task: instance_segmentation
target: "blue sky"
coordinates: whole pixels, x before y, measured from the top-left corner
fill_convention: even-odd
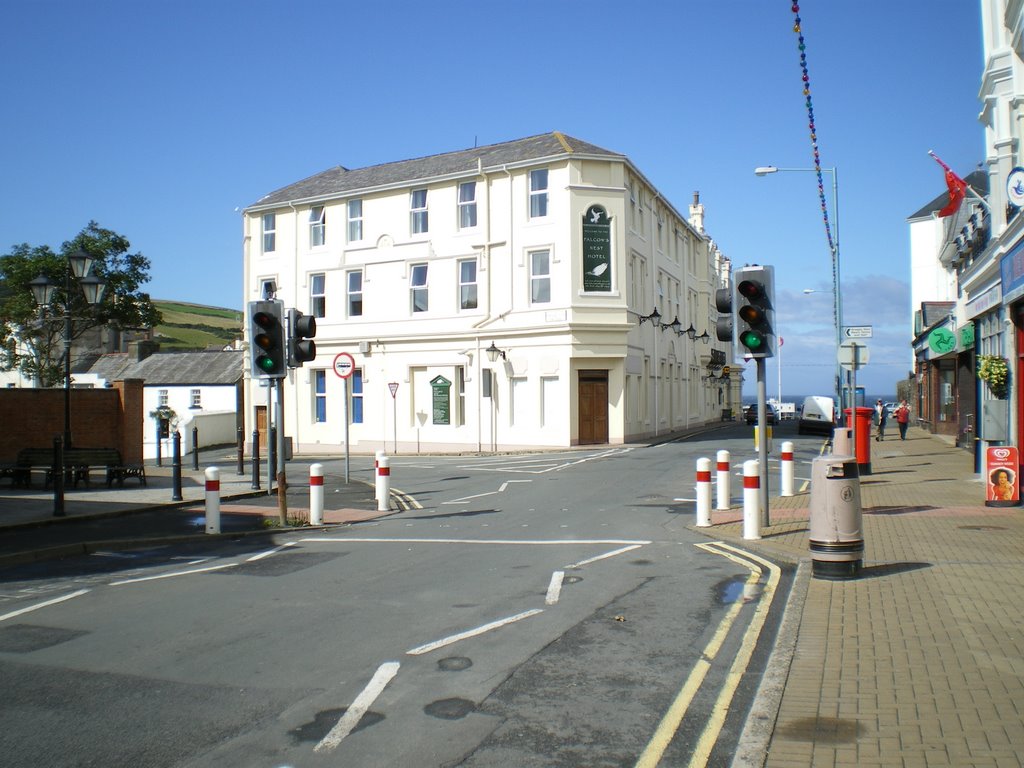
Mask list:
[[[669,0],[650,2],[523,0],[513,5],[486,0],[364,3],[318,0],[295,4],[257,0],[9,0],[0,7],[0,61],[5,77],[0,202],[0,253],[19,242],[57,247],[93,220],[124,235],[152,261],[152,297],[241,308],[241,209],[277,188],[339,164],[351,168],[461,149],[558,130],[628,156],[680,211],[685,212],[696,190],[706,207],[706,229],[735,264],[770,263],[776,267],[783,396],[831,392],[835,356],[830,261],[814,173],[752,174],[755,166],[813,167],[791,0]],[[963,176],[983,160],[984,140],[977,97],[983,67],[979,3],[968,0],[921,0],[868,4],[851,0],[802,0],[800,4],[822,167],[838,167],[842,290],[845,325],[872,325],[871,360],[858,376],[869,392],[890,393],[911,367],[907,217],[945,189],[941,170],[926,153],[931,148]],[[779,373],[776,360],[768,364],[768,394],[778,392]],[[830,209],[831,177],[825,174]]]

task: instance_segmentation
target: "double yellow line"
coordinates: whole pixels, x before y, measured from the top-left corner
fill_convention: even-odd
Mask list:
[[[725,557],[748,568],[750,572],[744,586],[745,593],[753,589],[760,580],[763,572],[762,566],[768,570],[769,576],[738,651],[688,765],[692,768],[706,765],[723,726],[733,697],[746,670],[765,622],[781,577],[781,569],[767,560],[722,542],[695,545],[704,551]],[[637,761],[636,768],[655,768],[677,732],[688,709],[701,686],[736,619],[743,604],[743,600],[736,600],[725,615],[678,694],[659,724],[648,745]]]

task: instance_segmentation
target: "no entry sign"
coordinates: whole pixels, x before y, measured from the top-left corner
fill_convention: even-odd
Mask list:
[[[335,373],[341,378],[346,379],[351,376],[354,371],[355,365],[355,361],[351,354],[345,352],[341,352],[335,356],[333,363]]]

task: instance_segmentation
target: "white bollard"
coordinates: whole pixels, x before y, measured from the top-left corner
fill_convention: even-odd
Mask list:
[[[385,450],[377,450],[375,453],[375,462],[374,466],[375,480],[375,499],[379,501],[381,497],[381,481],[379,467],[381,457],[385,456]]]
[[[696,526],[701,527],[707,527],[711,525],[710,513],[711,507],[711,461],[707,458],[698,458],[696,465]]]
[[[377,500],[377,511],[382,512],[389,511],[390,481],[389,457],[382,453],[378,459],[378,468],[377,473],[379,489],[379,494]]]
[[[219,469],[213,465],[205,470],[205,506],[206,534],[221,534],[220,505],[220,492]]]
[[[758,460],[746,460],[743,465],[743,539],[760,539],[760,497],[759,464]]]
[[[310,495],[310,510],[309,517],[310,525],[318,526],[323,524],[324,498],[324,488],[323,465],[319,463],[312,463],[309,471]]]
[[[730,484],[730,453],[726,450],[719,450],[717,453],[717,474],[716,481],[717,499],[716,510],[726,510],[730,509],[730,497],[731,493]]]
[[[781,448],[781,471],[780,496],[787,497],[794,495],[794,481],[795,471],[793,455],[793,442],[787,441],[782,443]]]

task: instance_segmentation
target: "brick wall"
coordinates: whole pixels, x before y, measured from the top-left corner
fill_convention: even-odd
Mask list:
[[[74,389],[70,390],[71,418],[70,423],[73,444],[78,447],[118,448],[125,462],[142,462],[143,380],[130,379],[116,382],[110,389]],[[26,447],[52,447],[54,437],[63,435],[65,394],[64,389],[0,388],[0,462],[14,462],[19,450]]]

